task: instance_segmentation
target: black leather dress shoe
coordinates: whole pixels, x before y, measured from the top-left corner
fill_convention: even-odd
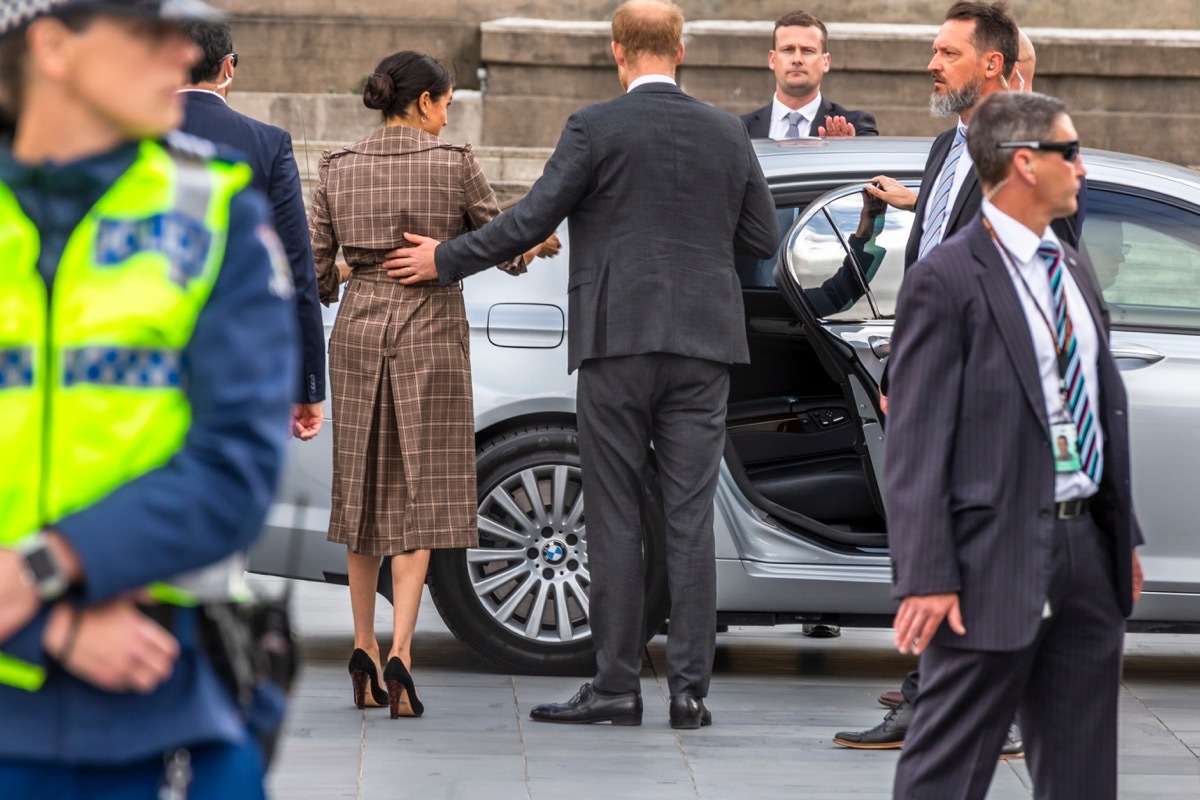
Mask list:
[[[703,726],[710,726],[712,722],[712,713],[706,708],[703,698],[698,698],[690,694],[683,693],[678,695],[672,695],[670,699],[669,715],[671,727],[675,729],[698,729]]]
[[[840,732],[834,735],[833,742],[842,746],[857,749],[897,749],[902,747],[907,730],[912,720],[913,708],[908,702],[904,702],[887,713],[882,723],[871,729],[861,732]]]
[[[585,683],[571,700],[560,704],[544,704],[535,706],[530,712],[531,720],[567,724],[584,724],[608,722],[614,725],[631,726],[641,725],[643,706],[640,693],[606,694],[595,689],[591,683]]]

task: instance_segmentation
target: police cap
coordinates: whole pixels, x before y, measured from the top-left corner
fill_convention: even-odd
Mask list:
[[[106,14],[175,20],[217,21],[225,18],[225,13],[200,0],[3,0],[0,10],[0,38],[20,29],[28,23],[40,17],[78,11],[92,11]]]

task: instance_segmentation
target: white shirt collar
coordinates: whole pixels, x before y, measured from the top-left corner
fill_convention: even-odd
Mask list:
[[[1050,240],[1062,247],[1051,227],[1047,227],[1041,236],[1036,235],[1027,227],[999,209],[988,199],[984,199],[982,203],[983,213],[991,224],[998,240],[1009,253],[1018,260],[1018,266],[1029,263],[1033,260],[1042,241]]]
[[[670,76],[658,74],[647,74],[639,77],[630,83],[627,89],[627,93],[641,86],[654,83],[664,83],[673,85],[677,85],[676,80]]]
[[[217,97],[221,99],[224,104],[228,105],[227,99],[224,96],[217,92],[212,90],[194,87],[190,87],[179,90],[179,93],[206,93]]]
[[[813,100],[796,110],[801,114],[810,125],[814,120],[823,101],[822,95],[819,91]],[[793,110],[782,103],[776,93],[773,97],[772,108],[772,121],[777,122],[783,120],[786,115],[792,113]],[[807,137],[807,129],[800,134]]]

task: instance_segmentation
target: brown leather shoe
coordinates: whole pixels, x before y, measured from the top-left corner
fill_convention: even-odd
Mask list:
[[[901,691],[889,691],[881,694],[878,698],[878,702],[883,706],[889,708],[896,708],[905,700]]]

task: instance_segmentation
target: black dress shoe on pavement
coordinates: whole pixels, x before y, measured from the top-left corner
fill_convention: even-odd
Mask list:
[[[706,708],[703,698],[698,698],[692,695],[684,693],[679,695],[672,695],[670,699],[669,715],[671,727],[675,729],[698,729],[703,726],[710,726],[712,722],[712,713]]]
[[[815,638],[835,638],[840,637],[841,633],[840,626],[823,623],[802,624],[802,632],[806,637]]]
[[[530,712],[530,718],[536,721],[566,724],[584,724],[608,722],[614,725],[629,726],[641,725],[643,706],[640,693],[607,694],[596,690],[591,683],[585,683],[571,700],[560,704],[544,704],[535,706]]]
[[[1022,738],[1019,727],[1014,722],[1010,727],[1004,744],[1001,749],[1000,760],[1007,760],[1024,758],[1024,751]]]
[[[907,730],[912,720],[913,708],[908,702],[903,702],[888,713],[882,722],[874,728],[861,732],[840,732],[834,735],[834,743],[848,748],[861,749],[897,749],[902,747]]]

